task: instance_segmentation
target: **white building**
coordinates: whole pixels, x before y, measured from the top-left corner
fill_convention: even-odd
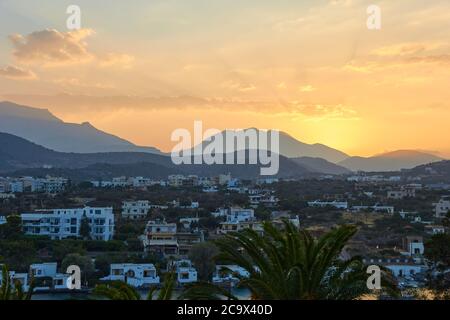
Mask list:
[[[28,273],[18,273],[14,271],[8,271],[11,285],[17,281],[22,285],[22,290],[26,293],[29,289],[29,280]],[[3,283],[2,272],[0,272],[0,287],[1,287]],[[0,270],[2,270],[3,266],[3,265],[0,264]]]
[[[110,264],[110,275],[99,280],[106,281],[122,281],[136,288],[149,286],[152,285],[156,285],[160,283],[160,278],[157,274],[157,270],[153,264]]]
[[[89,225],[91,238],[95,240],[100,240],[107,241],[112,240],[114,232],[114,218],[113,209],[110,207],[99,208],[101,207],[83,207],[85,208],[65,209],[57,209],[41,210],[31,213],[25,213],[21,214],[23,230],[27,235],[33,235],[48,236],[52,239],[62,239],[70,237],[79,237],[81,224],[83,219],[87,219]]]
[[[439,225],[426,225],[425,228],[426,233],[433,235],[441,234],[445,234],[446,233],[446,229],[445,226]]]
[[[6,216],[0,216],[0,225],[8,223],[7,222]]]
[[[241,267],[237,265],[217,265],[216,270],[213,276],[212,282],[216,284],[226,284],[235,285],[239,282],[241,278],[248,278],[250,275],[248,271]]]
[[[446,197],[442,197],[437,203],[433,203],[434,207],[435,216],[438,218],[440,218],[445,217],[448,212],[450,212],[450,199]]]
[[[37,279],[42,278],[48,278],[48,282],[44,282],[35,288],[36,291],[47,291],[52,289],[57,290],[64,290],[68,289],[68,281],[71,275],[64,273],[57,273],[57,263],[55,262],[53,263],[48,263],[32,264],[30,267],[30,273],[33,277]]]
[[[405,278],[412,277],[415,275],[425,272],[427,268],[423,263],[414,261],[413,259],[407,258],[403,258],[397,257],[399,258],[377,259],[363,259],[363,263],[370,265],[378,265],[383,266],[390,270],[396,278]]]
[[[173,266],[177,275],[177,280],[179,284],[186,284],[190,283],[197,282],[198,278],[197,274],[197,270],[193,267],[192,262],[189,260],[180,260],[173,263]]]
[[[182,224],[185,229],[190,229],[192,223],[198,223],[200,220],[200,218],[196,217],[188,217],[184,218],[180,218],[179,220],[180,224]]]
[[[230,208],[226,214],[226,221],[230,223],[247,222],[256,220],[255,219],[254,210],[252,209],[232,208]]]
[[[254,209],[230,208],[228,209],[222,209],[227,221],[220,223],[220,227],[217,231],[218,234],[226,234],[230,232],[237,232],[241,231],[245,229],[250,229],[254,230],[258,232],[262,232],[262,227],[261,223],[257,222],[254,213]]]
[[[132,219],[134,220],[146,218],[148,214],[151,207],[151,206],[148,200],[140,200],[136,201],[124,201],[122,204],[122,216],[123,218]]]
[[[348,202],[332,201],[323,201],[315,200],[317,201],[312,201],[308,202],[308,206],[311,207],[317,207],[322,208],[329,207],[333,207],[337,209],[341,209],[344,210],[348,209]]]
[[[425,249],[424,245],[423,238],[419,236],[408,236],[403,239],[403,247],[406,251],[409,256],[420,256],[424,254]]]

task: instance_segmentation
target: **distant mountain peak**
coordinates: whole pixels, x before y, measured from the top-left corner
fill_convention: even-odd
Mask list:
[[[0,104],[0,116],[7,117],[5,116],[35,119],[50,121],[64,122],[55,116],[47,109],[41,109],[17,104],[13,102],[7,101],[2,101]]]
[[[319,143],[315,144],[308,144],[300,141],[295,138],[291,135],[283,131],[279,131],[279,135],[280,141],[279,148],[280,146],[279,154],[284,156],[288,158],[297,158],[304,157],[321,158],[333,163],[336,163],[345,159],[349,157],[348,155],[340,151]],[[218,134],[224,136],[228,132],[239,131],[241,130],[237,130],[227,129]],[[242,131],[253,129],[258,132],[262,131],[266,131],[261,129],[251,127],[243,130]],[[208,142],[203,141],[203,145],[208,145]],[[269,132],[275,129],[268,129]]]
[[[440,161],[443,159],[432,154],[414,150],[397,150],[369,157],[351,157],[340,162],[339,165],[340,165],[354,171],[398,171],[404,169],[410,169],[420,165]]]
[[[126,140],[95,128],[90,122],[86,121],[81,124],[71,123],[67,123],[53,115],[49,110],[20,105],[9,101],[0,102],[0,131],[20,137],[33,142],[44,147],[61,152],[89,153],[102,152],[141,152],[161,154],[158,149],[151,147],[144,147],[138,146]]]

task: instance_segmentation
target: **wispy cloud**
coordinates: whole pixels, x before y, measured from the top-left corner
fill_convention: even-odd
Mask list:
[[[67,32],[60,32],[54,29],[45,29],[45,30],[33,32],[27,35],[15,34],[8,36],[14,48],[13,55],[19,62],[29,64],[44,64],[49,66],[53,66],[80,63],[92,60],[94,58],[93,54],[88,51],[86,42],[84,42],[84,39],[94,34],[94,31],[90,29],[84,29]]]
[[[35,73],[30,70],[24,69],[16,66],[8,65],[8,66],[1,68],[0,69],[0,76],[2,76],[10,79],[27,80],[33,80],[37,79],[37,77]]]

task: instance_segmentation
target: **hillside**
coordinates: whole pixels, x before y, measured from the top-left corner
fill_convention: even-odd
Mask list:
[[[123,175],[139,175],[153,177],[160,177],[178,173],[210,176],[229,172],[236,177],[250,178],[259,176],[260,165],[175,165],[168,156],[145,153],[119,152],[115,153],[93,153],[83,154],[55,152],[16,136],[5,133],[0,133],[0,172],[10,172],[14,171],[31,175],[44,175],[48,173],[60,175],[81,175],[95,177],[99,176],[108,177]],[[285,157],[280,156],[280,168],[279,177],[295,177],[316,173]],[[44,167],[53,167],[45,170]]]
[[[338,164],[350,170],[355,171],[377,172],[384,171],[399,171],[403,169],[410,169],[420,165],[426,164],[442,160],[443,159],[434,155],[418,151],[410,150],[401,150],[370,157],[351,157],[340,162]]]

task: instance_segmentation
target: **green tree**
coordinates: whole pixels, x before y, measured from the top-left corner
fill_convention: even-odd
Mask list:
[[[80,225],[80,236],[85,240],[89,240],[90,238],[90,228],[88,219],[86,215],[87,214],[84,214],[81,220]]]
[[[6,224],[0,225],[0,239],[15,240],[19,239],[23,236],[22,227],[22,221],[20,216],[16,215],[11,215],[6,218],[7,222]]]
[[[298,229],[289,222],[285,222],[284,230],[277,229],[272,223],[264,223],[264,231],[263,236],[250,229],[237,233],[230,234],[215,242],[220,251],[218,259],[244,268],[249,274],[248,278],[241,277],[238,286],[249,289],[253,299],[264,300],[346,300],[355,299],[368,292],[366,268],[360,258],[355,257],[346,261],[339,259],[340,254],[345,246],[357,230],[355,226],[342,226],[331,231],[318,239],[314,239],[307,231]],[[181,298],[196,299],[217,298],[224,295],[222,289],[214,290],[213,285],[200,282],[187,288]],[[396,294],[396,288],[389,274],[383,270],[382,285],[384,291]]]
[[[204,242],[193,245],[189,253],[189,258],[197,270],[199,279],[204,281],[208,281],[213,273],[215,269],[215,264],[214,259],[219,252],[218,248],[214,244],[210,242]]]
[[[448,289],[450,285],[450,278],[449,274],[445,272],[450,266],[450,235],[446,234],[439,234],[433,236],[425,245],[425,252],[424,254],[428,261],[431,266],[430,270],[429,285],[432,288],[439,291]]]
[[[28,292],[23,292],[23,285],[17,280],[12,283],[10,278],[8,269],[6,265],[3,265],[2,268],[0,292],[0,300],[31,300],[32,295],[34,290],[34,281],[35,280],[31,279],[29,288]]]

